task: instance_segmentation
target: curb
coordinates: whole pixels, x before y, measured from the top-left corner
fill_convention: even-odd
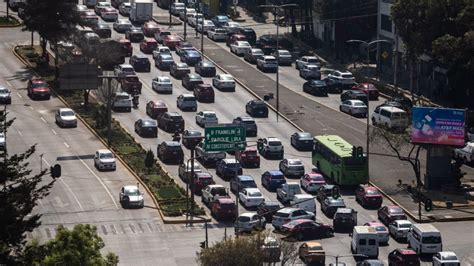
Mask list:
[[[4,24],[6,25],[2,24],[0,26],[0,28],[11,28],[18,27],[22,25],[22,22],[17,19],[17,18],[10,15],[9,17],[14,19],[17,22],[14,24],[9,24],[11,25]]]
[[[169,24],[169,19],[165,21],[163,20],[159,20],[154,17],[152,17],[153,21],[154,21],[159,24],[162,25],[174,26],[178,26],[183,24],[184,23],[179,20],[177,20],[172,18],[172,22],[170,23]]]
[[[157,200],[152,192],[148,187],[141,179],[128,165],[121,157],[117,155],[115,151],[111,149],[115,156],[126,169],[130,173],[134,176],[137,181],[142,185],[150,196],[160,216],[164,223],[176,223],[174,224],[182,223],[186,223],[186,220],[179,219],[173,219],[166,216],[162,213],[160,206]],[[107,142],[101,137],[97,133],[78,113],[77,116],[78,118],[86,127],[104,146],[108,147]],[[16,50],[17,47],[21,47],[19,44],[12,49],[13,54],[24,64],[30,68],[35,74],[39,76],[32,68],[32,66],[17,53]],[[57,98],[62,102],[65,106],[70,107],[68,103],[60,96],[53,90]],[[205,220],[193,220],[192,223],[201,223]],[[212,220],[208,217],[206,217],[206,221],[210,222]],[[131,135],[126,129],[122,127],[124,131]],[[136,142],[135,138],[133,138],[135,142],[139,144],[143,148],[141,143]],[[167,171],[163,169],[164,172],[169,175]]]

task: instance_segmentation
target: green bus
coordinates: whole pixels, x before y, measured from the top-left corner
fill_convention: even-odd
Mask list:
[[[364,184],[368,182],[368,172],[366,160],[366,155],[363,154],[362,147],[355,147],[337,135],[322,135],[314,137],[314,147],[312,155],[312,162],[319,170],[323,174],[335,183],[339,185],[353,185]]]

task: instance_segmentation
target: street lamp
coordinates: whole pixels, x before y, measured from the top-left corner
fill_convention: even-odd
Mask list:
[[[369,113],[369,90],[367,87],[367,101],[366,128],[366,153],[367,169],[368,173],[367,174],[367,178],[371,178],[369,176],[370,169],[369,171],[369,133],[370,125],[369,120],[370,122]],[[370,45],[377,43],[384,42],[392,44],[393,43],[387,40],[379,39],[370,42],[366,42],[361,40],[351,40],[353,39],[346,41],[346,43],[360,43],[365,44],[367,48],[366,77],[367,79],[369,76],[369,72],[370,50]]]
[[[348,257],[361,257],[366,258],[369,256],[362,254],[352,254],[336,255],[332,255],[326,254],[326,256],[335,258],[335,265],[338,266],[338,260],[339,258]]]
[[[198,158],[196,157],[195,156],[195,148],[197,145],[203,138],[202,136],[183,136],[183,139],[191,140],[192,145],[190,148],[190,152],[191,158],[187,160],[185,167],[186,167],[186,171],[191,161],[191,171],[190,176],[186,185],[186,195],[188,199],[187,200],[187,215],[191,214],[191,219],[193,218],[194,210],[194,200],[195,188],[194,184],[195,180],[194,173],[194,160]],[[188,196],[189,186],[191,186],[191,211],[189,211],[189,200]],[[186,224],[188,220],[189,219],[186,219]]]
[[[277,9],[289,7],[297,7],[300,5],[294,4],[285,4],[281,5],[260,5],[259,8],[272,8],[273,10],[274,19],[276,23],[275,23],[277,27],[276,30],[276,48],[278,51],[279,47],[279,24],[277,18]],[[276,53],[277,57],[276,80],[276,108],[277,112],[276,113],[277,117],[276,118],[278,123],[279,115],[279,54],[278,52]]]

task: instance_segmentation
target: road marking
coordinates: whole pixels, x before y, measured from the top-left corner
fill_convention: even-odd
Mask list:
[[[69,148],[70,147],[68,143],[67,142],[63,142],[66,147]]]
[[[80,160],[83,165],[90,171],[103,187],[106,191],[109,196],[117,209],[119,208],[117,204],[114,199],[114,198],[111,193],[102,181],[92,169],[78,156],[75,157]]]
[[[16,92],[17,96],[20,98],[24,97],[18,92]]]
[[[11,83],[8,81],[6,81],[6,84],[11,87],[13,87]]]
[[[53,129],[51,129],[52,133],[55,135],[57,135],[57,132]]]
[[[18,135],[20,136],[24,136],[23,135],[20,130],[16,130],[18,131]]]
[[[40,118],[44,123],[48,123],[47,122],[44,117],[40,117]]]
[[[29,108],[33,110],[34,109],[30,104]]]

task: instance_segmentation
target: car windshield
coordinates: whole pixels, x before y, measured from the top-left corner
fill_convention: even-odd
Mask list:
[[[256,187],[255,182],[252,180],[248,180],[250,181],[241,181],[241,185],[244,187]]]
[[[204,113],[204,117],[209,118],[216,118],[216,114],[214,113]]]
[[[307,248],[310,250],[316,251],[323,250],[322,246],[311,246]]]
[[[238,219],[239,222],[246,222],[250,221],[250,217],[246,216],[239,216]]]
[[[321,175],[314,175],[310,177],[312,181],[324,181],[324,177]]]
[[[232,76],[227,76],[225,75],[220,77],[222,77],[222,80],[227,81],[233,81],[234,80]]]
[[[261,197],[262,195],[260,192],[256,191],[254,192],[250,192],[247,194],[251,197]]]
[[[99,157],[101,158],[99,159],[112,159],[114,158],[112,153],[100,153]]]
[[[407,229],[411,228],[411,224],[399,224],[399,228],[407,228]]]
[[[236,168],[241,165],[237,163],[228,163],[225,165],[229,168]]]
[[[279,212],[278,212],[273,215],[277,217],[285,218],[289,217],[289,213]]]
[[[281,142],[279,141],[269,141],[268,144],[270,146],[281,146]]]
[[[429,236],[425,237],[422,237],[422,243],[427,244],[437,244],[441,243],[441,237],[437,236]]]
[[[175,122],[179,122],[183,121],[183,118],[180,116],[173,116],[169,117]]]
[[[267,58],[265,61],[267,62],[265,63],[276,63],[277,62],[276,59],[271,58]]]
[[[164,83],[171,83],[171,80],[167,77],[160,77],[158,80],[159,82]]]
[[[62,111],[61,114],[61,116],[74,116],[74,112],[72,111]]]
[[[5,94],[3,93],[8,93],[9,92],[6,88],[0,87],[0,93]]]
[[[125,190],[125,194],[128,196],[139,196],[140,194],[139,190],[135,188],[136,189],[129,189]]]
[[[295,161],[289,161],[289,165],[293,166],[297,166],[302,165],[302,162],[298,160],[293,160]]]
[[[223,187],[218,187],[220,188],[215,188],[211,194],[214,195],[224,196],[227,195],[227,192],[225,188]]]
[[[193,97],[185,97],[184,96],[183,101],[195,101],[195,98]]]
[[[375,228],[377,232],[385,232],[388,230],[383,226],[376,226]]]
[[[319,62],[319,60],[315,58],[311,58],[306,61],[310,64],[318,64]]]
[[[354,104],[353,102],[354,106],[361,107],[366,107],[366,105],[362,102],[354,102]]]
[[[342,74],[342,76],[341,74],[342,78],[349,79],[353,78],[353,75],[351,74]]]
[[[221,206],[221,209],[226,210],[233,210],[235,209],[235,205],[231,203],[227,203],[219,205]]]
[[[126,77],[126,81],[131,82],[138,82],[139,81],[138,77]]]
[[[403,210],[399,208],[391,208],[390,210],[389,208],[389,213],[392,214],[403,214]]]
[[[172,151],[180,151],[181,149],[182,148],[178,145],[174,145],[170,146],[167,146],[167,150]]]
[[[376,196],[380,195],[379,191],[377,190],[369,190],[365,193],[368,195],[372,196]]]
[[[157,121],[155,120],[144,120],[143,122],[143,126],[150,127],[158,126],[157,125]]]
[[[273,175],[270,177],[274,180],[281,180],[279,179],[284,180],[284,175]]]
[[[281,55],[290,56],[291,54],[287,51],[280,51],[279,53],[280,57]]]
[[[46,87],[48,86],[46,82],[39,82],[37,83],[33,83],[32,86],[33,88]]]
[[[214,32],[219,33],[226,33],[226,30],[224,29],[218,28],[214,30],[216,31]]]

